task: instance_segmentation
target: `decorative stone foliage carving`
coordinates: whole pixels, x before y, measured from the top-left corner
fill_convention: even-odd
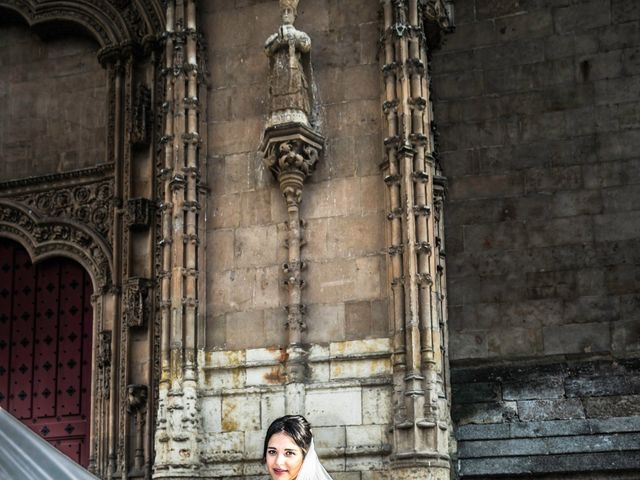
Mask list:
[[[145,198],[133,198],[128,200],[127,209],[127,223],[130,229],[135,230],[144,230],[149,228],[155,220],[155,205],[152,200]]]
[[[124,311],[125,323],[130,327],[139,327],[146,326],[151,316],[151,291],[153,283],[150,279],[136,277],[129,278],[124,287]]]
[[[137,147],[144,147],[148,145],[151,131],[151,90],[146,86],[139,83],[136,88],[134,99],[131,138],[132,144]]]
[[[113,214],[113,188],[111,179],[97,183],[51,189],[44,192],[21,195],[15,199],[31,207],[42,215],[47,217],[71,219],[92,228],[110,242],[112,238]]]
[[[111,256],[106,242],[88,228],[74,222],[55,218],[42,218],[26,206],[12,200],[0,199],[0,230],[20,239],[31,252],[34,260],[50,252],[65,252],[77,260],[87,268],[99,288],[104,288],[111,282],[112,262]]]
[[[99,391],[101,391],[104,398],[108,399],[110,395],[111,358],[112,354],[111,345],[112,335],[111,331],[102,331],[98,333],[97,360],[97,364],[99,379]]]
[[[108,61],[119,56],[122,49],[145,48],[159,37],[164,26],[163,8],[160,0],[127,1],[123,0],[94,0],[90,2],[78,0],[67,0],[63,2],[55,0],[0,0],[0,7],[6,7],[18,12],[32,25],[51,20],[63,20],[76,22],[82,25],[93,34],[102,47],[99,57],[104,61]]]

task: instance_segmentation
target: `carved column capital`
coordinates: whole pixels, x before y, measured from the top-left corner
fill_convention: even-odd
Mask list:
[[[270,170],[279,184],[288,206],[298,206],[301,201],[303,183],[312,173],[318,160],[323,144],[323,137],[305,125],[297,123],[289,123],[268,128],[265,132],[261,147],[261,151],[265,157],[265,164]]]

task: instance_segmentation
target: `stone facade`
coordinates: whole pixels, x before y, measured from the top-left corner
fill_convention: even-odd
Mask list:
[[[589,478],[585,472],[620,470],[594,478],[625,478],[623,472],[638,472],[637,411],[628,407],[638,401],[637,364],[640,337],[638,307],[638,158],[635,148],[640,138],[636,90],[639,14],[636,1],[576,1],[513,2],[456,0],[456,32],[433,58],[433,81],[442,163],[450,183],[446,224],[454,418],[458,425],[460,477],[486,478],[501,474],[577,472],[576,478]]]
[[[90,468],[102,478],[266,478],[261,462],[263,435],[271,420],[285,413],[303,413],[312,423],[320,458],[336,480],[479,478],[636,478],[638,470],[640,372],[638,162],[638,61],[640,10],[632,0],[305,0],[298,2],[296,18],[283,18],[276,0],[0,1],[0,87],[0,188],[0,234],[22,243],[34,260],[59,255],[71,257],[86,267],[94,283],[94,342]],[[279,31],[292,33],[288,51],[278,50]]]

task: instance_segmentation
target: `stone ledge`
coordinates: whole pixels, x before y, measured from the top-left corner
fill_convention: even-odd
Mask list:
[[[528,438],[468,441],[460,442],[458,455],[460,459],[488,458],[493,457],[510,457],[540,455],[569,454],[581,454],[585,453],[598,454],[604,452],[624,452],[637,450],[640,445],[640,433],[622,433],[591,435],[561,436],[538,438]]]
[[[620,471],[635,469],[640,469],[640,450],[636,449],[623,452],[613,452],[574,454],[548,455],[533,455],[514,457],[503,457],[468,459],[459,461],[458,472],[461,478],[467,478],[490,475],[524,475],[564,472]]]
[[[604,419],[578,419],[554,421],[530,422],[521,422],[480,425],[466,425],[456,428],[456,439],[462,442],[470,440],[488,440],[522,438],[539,438],[551,436],[569,436],[605,433],[640,432],[640,416],[623,417]]]

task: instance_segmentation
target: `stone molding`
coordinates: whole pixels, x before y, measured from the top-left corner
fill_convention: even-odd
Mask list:
[[[34,262],[53,255],[66,255],[76,260],[84,266],[92,277],[95,290],[104,290],[111,285],[113,262],[110,249],[104,238],[86,226],[75,221],[40,215],[28,206],[11,199],[0,199],[0,232],[20,242],[28,251]]]
[[[144,53],[155,45],[164,28],[164,10],[159,0],[128,1],[124,2],[115,0],[95,0],[91,2],[76,0],[0,0],[0,6],[17,12],[33,27],[52,21],[62,20],[80,24],[93,35],[102,47],[98,57],[102,63],[109,63],[125,53],[134,52]]]

